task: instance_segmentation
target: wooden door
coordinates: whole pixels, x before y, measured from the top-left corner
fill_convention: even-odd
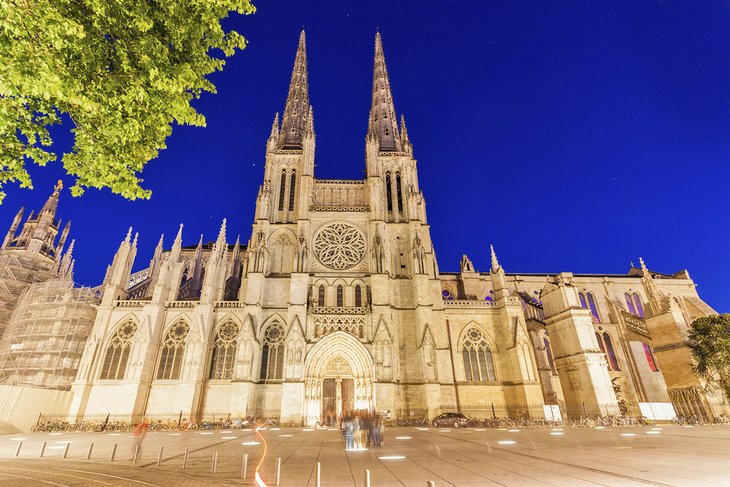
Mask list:
[[[323,380],[322,391],[322,414],[321,423],[324,424],[331,425],[335,424],[337,420],[336,403],[336,384],[334,378],[327,378]]]
[[[347,379],[342,379],[341,384],[342,410],[343,414],[354,411],[355,402],[354,401],[354,380],[351,378]]]

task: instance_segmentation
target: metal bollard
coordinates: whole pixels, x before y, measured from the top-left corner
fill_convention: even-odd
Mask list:
[[[92,454],[93,446],[94,448],[94,444],[92,441],[89,446],[86,457],[86,460],[90,460]]]
[[[281,458],[277,457],[276,462],[276,481],[275,485],[278,486],[280,485],[281,462]]]
[[[157,462],[157,466],[160,466],[162,462],[163,452],[164,448],[165,447],[161,446],[159,452]]]
[[[218,451],[214,451],[212,462],[211,471],[212,474],[215,474],[217,469],[217,463]]]
[[[189,452],[189,448],[186,448],[185,451],[184,456],[182,469],[186,469],[187,467]]]
[[[247,475],[248,453],[244,454],[243,453],[243,457],[241,471],[241,479],[245,479]]]
[[[371,479],[370,470],[368,469],[364,469],[365,475],[365,479],[364,486],[366,487],[370,487],[371,483]]]
[[[21,440],[18,444],[15,455],[15,457],[18,457],[20,453],[23,442]]]
[[[66,445],[63,454],[63,459],[66,459],[67,457],[68,452],[70,445],[70,443],[66,443]]]
[[[316,482],[315,486],[318,487],[320,487],[321,479],[321,466],[320,462],[317,462],[316,465]]]
[[[39,456],[39,458],[43,458],[47,443],[48,442],[44,441],[41,448]]]
[[[115,456],[117,448],[117,444],[114,444],[112,450],[109,461],[112,462],[115,460]]]
[[[426,483],[426,487],[435,487],[435,482],[433,481],[427,481]]]
[[[137,463],[138,456],[140,447],[138,444],[135,448],[133,459],[133,463]]]

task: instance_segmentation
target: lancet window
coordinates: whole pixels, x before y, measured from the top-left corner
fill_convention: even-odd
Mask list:
[[[185,348],[185,338],[188,336],[190,329],[189,325],[184,321],[179,321],[173,325],[167,333],[162,347],[156,377],[159,380],[176,380],[180,378]]]
[[[608,363],[608,370],[619,371],[620,369],[618,361],[612,341],[610,336],[606,331],[602,334],[598,332],[594,332],[600,349],[606,356]]]
[[[342,285],[338,285],[336,289],[336,307],[340,307],[344,306],[343,301],[343,287]]]
[[[389,212],[393,210],[392,199],[391,175],[391,173],[390,172],[386,172],[386,181],[385,183],[386,187],[386,191],[387,209]]]
[[[325,289],[324,285],[320,285],[318,288],[318,298],[317,302],[318,306],[322,307],[325,306]]]
[[[266,330],[264,334],[264,343],[262,349],[260,380],[268,381],[273,380],[281,380],[283,375],[284,353],[284,331],[282,327],[279,323],[272,323]]]
[[[131,346],[131,341],[137,331],[137,324],[132,321],[128,321],[119,327],[107,345],[106,351],[100,375],[100,380],[120,380],[124,379],[129,357]]]
[[[289,212],[294,210],[295,199],[296,177],[296,171],[292,171],[290,176],[289,199]]]
[[[362,305],[362,293],[361,286],[356,284],[355,289],[355,307],[361,307]]]
[[[284,207],[285,196],[286,184],[286,172],[282,169],[280,180],[279,194],[278,209],[279,211],[283,211]]]
[[[638,315],[642,318],[644,318],[644,310],[642,302],[641,297],[638,293],[634,292],[632,296],[634,301],[636,311]]]
[[[237,349],[236,344],[236,339],[239,332],[239,328],[237,324],[232,322],[225,322],[220,327],[216,335],[214,344],[209,379],[219,379],[228,380],[233,378],[233,373],[236,353]]]
[[[495,375],[492,353],[487,341],[479,330],[475,328],[470,328],[465,335],[462,345],[462,349],[465,377],[467,381],[474,382],[484,382],[496,380]]]
[[[642,344],[649,367],[651,371],[658,372],[659,370],[654,356],[652,351],[650,347],[647,343],[642,342]]]
[[[579,292],[579,299],[582,307],[591,311],[592,319],[594,323],[600,323],[601,321],[594,296],[591,292]]]
[[[632,295],[626,291],[625,296],[624,294],[629,313],[633,314],[634,315],[638,315],[637,312],[636,308],[634,304]]]
[[[553,374],[557,373],[556,372],[554,360],[553,356],[550,342],[548,338],[547,337],[543,337],[543,341],[547,357],[548,363],[551,369]]]
[[[401,184],[401,176],[399,172],[396,172],[396,185],[398,208],[399,212],[402,212],[403,210],[402,187]]]

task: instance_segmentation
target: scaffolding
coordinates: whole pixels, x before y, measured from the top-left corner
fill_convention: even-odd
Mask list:
[[[92,329],[96,313],[95,305],[99,303],[98,291],[88,287],[75,288],[71,279],[56,279],[30,285],[19,298],[0,343],[0,384],[13,385],[24,385],[54,389],[69,390],[76,376],[83,351]]]
[[[45,281],[53,277],[52,268],[53,264],[52,260],[35,256],[29,256],[18,252],[2,250],[0,254],[0,338],[2,337],[5,329],[11,318],[12,312],[20,296],[27,287],[33,284]]]

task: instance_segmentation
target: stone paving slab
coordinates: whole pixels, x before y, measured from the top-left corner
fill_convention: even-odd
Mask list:
[[[386,430],[384,447],[346,453],[340,431],[323,429],[310,431],[300,428],[285,428],[260,431],[236,430],[193,432],[151,432],[147,434],[136,463],[131,462],[133,436],[128,433],[32,433],[0,436],[0,486],[88,486],[113,485],[163,487],[254,485],[253,474],[260,461],[259,473],[267,485],[274,486],[276,457],[281,458],[281,486],[315,486],[315,462],[321,465],[321,486],[365,487],[365,468],[370,470],[372,487],[424,487],[429,479],[439,487],[512,486],[701,486],[730,485],[730,426],[718,425],[689,428],[670,426],[659,427],[590,429],[582,428],[506,430],[395,428]],[[248,453],[247,479],[240,479],[243,456]],[[216,473],[211,472],[214,451],[219,456]],[[189,451],[187,469],[181,468],[186,447]],[[109,460],[115,443],[117,447],[114,463]],[[90,460],[86,460],[90,442],[94,443]],[[44,459],[38,456],[45,440]],[[162,446],[162,462],[158,467],[157,460]],[[62,458],[68,444],[67,459]],[[21,441],[20,453],[14,457]]]

